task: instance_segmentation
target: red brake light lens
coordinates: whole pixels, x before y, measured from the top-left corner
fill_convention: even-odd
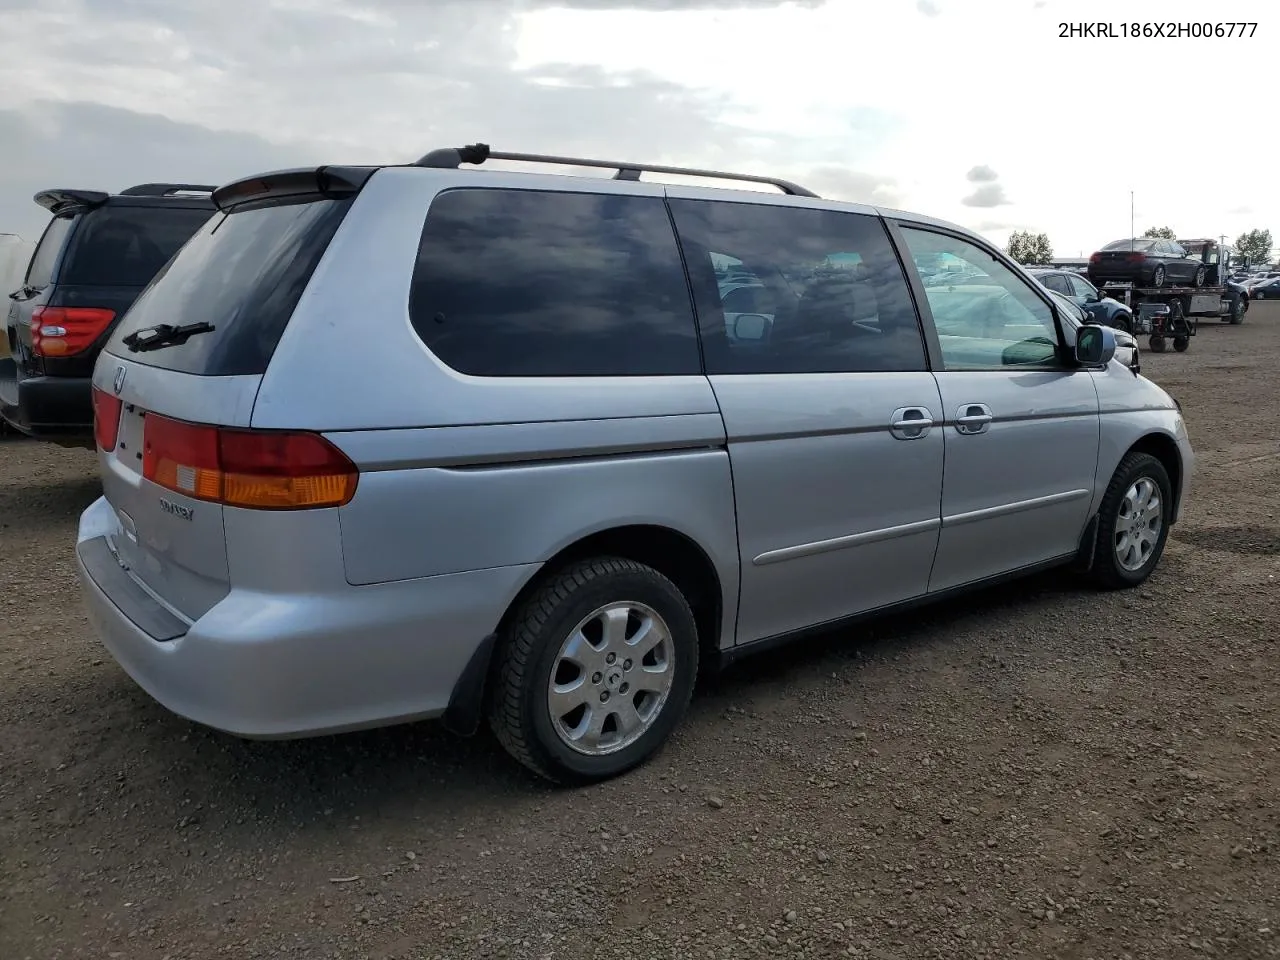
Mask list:
[[[1101,261],[1102,257],[1101,253],[1096,252],[1091,255],[1089,259],[1090,263],[1097,263]]]
[[[115,317],[115,311],[103,308],[77,307],[42,307],[34,308],[31,323],[32,347],[34,355],[44,357],[57,357],[72,356],[82,352],[93,345]]]
[[[110,452],[117,446],[122,402],[118,397],[113,396],[94,386],[92,393],[95,438],[98,445],[102,450]]]
[[[318,434],[230,429],[185,422],[150,414],[145,418],[143,476],[159,485],[189,497],[240,507],[263,509],[307,509],[345,505],[355,494],[359,470],[342,452]]]
[[[1146,258],[1146,254],[1142,252],[1130,252],[1127,257],[1127,262],[1143,262]]]

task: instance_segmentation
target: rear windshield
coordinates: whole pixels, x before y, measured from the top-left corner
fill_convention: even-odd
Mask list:
[[[71,245],[58,277],[58,282],[75,285],[144,287],[214,212],[211,208],[153,207],[110,205],[85,214],[73,236]]]
[[[142,294],[110,338],[108,351],[144,364],[187,373],[212,376],[255,375],[264,373],[288,322],[318,262],[352,203],[351,199],[278,203],[214,216]],[[184,344],[173,344],[147,351],[130,352],[121,340],[130,333],[162,324],[183,325],[205,322],[215,329],[194,335]]]
[[[1128,239],[1115,241],[1106,245],[1102,249],[1108,251],[1127,250],[1144,251],[1149,249],[1157,243],[1156,239],[1144,238],[1137,238],[1130,240]]]

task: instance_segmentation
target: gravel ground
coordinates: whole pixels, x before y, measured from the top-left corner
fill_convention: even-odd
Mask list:
[[[20,441],[0,441],[0,958],[505,958],[972,957],[1155,958],[1280,956],[1280,702],[1276,690],[1280,532],[1280,402],[1275,383],[1280,307],[1260,303],[1241,327],[1206,325],[1187,354],[1145,355],[1146,372],[1182,400],[1201,461],[1191,498],[1158,573],[1142,590],[1099,596],[1058,573],[770,655],[705,686],[678,738],[649,766],[615,782],[582,791],[552,790],[526,776],[486,737],[460,742],[427,724],[306,742],[246,743],[192,726],[149,702],[96,643],[80,610],[70,554],[77,514],[96,494],[91,454]]]

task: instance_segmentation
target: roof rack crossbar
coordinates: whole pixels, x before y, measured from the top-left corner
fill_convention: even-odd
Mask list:
[[[778,178],[693,168],[546,155],[492,151],[488,144],[478,143],[457,148],[442,148],[431,151],[412,165],[416,166],[447,169],[455,169],[464,163],[479,165],[490,159],[495,160],[548,164],[616,170],[614,180],[639,180],[641,172],[763,184],[776,187],[785,195],[818,198],[817,194],[795,183]]]
[[[208,185],[172,183],[147,183],[131,187],[120,192],[119,196],[170,196],[180,193],[205,193],[212,194],[216,186]]]

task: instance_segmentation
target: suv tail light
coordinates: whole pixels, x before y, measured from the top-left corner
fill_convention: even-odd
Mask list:
[[[1100,252],[1095,252],[1090,256],[1089,261],[1091,263],[1098,263],[1102,261],[1102,256]]]
[[[60,357],[76,355],[92,346],[115,317],[115,312],[111,309],[83,307],[51,307],[43,306],[33,309],[31,325],[32,347],[34,355],[44,357]]]
[[[229,506],[261,509],[284,510],[343,506],[353,498],[358,480],[358,469],[342,452],[318,434],[234,429],[185,422],[147,413],[144,423],[143,475],[150,481],[186,496]]]
[[[117,444],[122,401],[117,397],[109,394],[95,386],[92,390],[92,399],[95,437],[99,447],[106,452],[114,450]]]

